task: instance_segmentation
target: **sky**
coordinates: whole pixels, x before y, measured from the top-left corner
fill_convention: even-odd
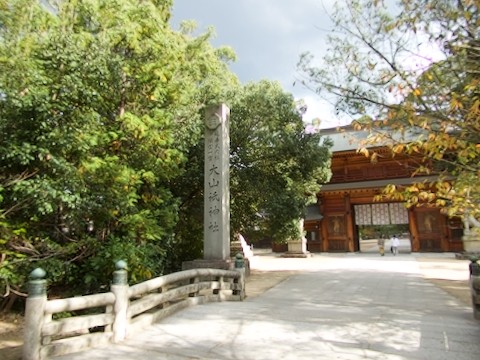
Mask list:
[[[328,14],[332,12],[332,6],[336,0],[174,0],[172,26],[176,29],[182,20],[195,20],[199,31],[203,32],[210,26],[215,27],[216,35],[211,44],[216,47],[224,45],[230,46],[236,51],[237,61],[229,67],[244,84],[251,81],[255,82],[265,79],[279,81],[285,91],[292,93],[295,99],[303,99],[308,108],[303,121],[310,122],[315,118],[321,119],[321,128],[329,128],[344,124],[335,117],[332,107],[315,94],[297,82],[293,85],[298,76],[296,65],[302,52],[309,51],[320,59],[325,52],[327,31],[331,26]]]

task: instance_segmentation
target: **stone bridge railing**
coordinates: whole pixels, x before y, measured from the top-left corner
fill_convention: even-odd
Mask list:
[[[30,274],[29,293],[26,305],[23,355],[22,360],[42,360],[52,356],[57,356],[112,342],[117,343],[141,329],[181,309],[192,305],[223,300],[243,300],[245,296],[245,285],[244,270],[241,266],[243,261],[236,260],[236,270],[204,269],[192,269],[159,277],[131,286],[127,282],[126,262],[121,261],[116,264],[117,269],[113,275],[113,281],[109,292],[99,294],[52,300],[47,300],[45,273],[42,269],[36,269]],[[53,315],[66,312],[80,312],[84,314],[54,320]]]

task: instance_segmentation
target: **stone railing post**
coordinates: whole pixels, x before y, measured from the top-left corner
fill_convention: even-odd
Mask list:
[[[241,288],[241,290],[235,290],[233,291],[233,295],[240,295],[242,301],[245,297],[245,261],[243,256],[241,253],[237,253],[235,257],[235,270],[239,272],[240,272],[241,276],[239,280],[234,281],[234,283],[236,283],[240,284]]]
[[[478,264],[478,260],[480,260],[476,257],[471,257],[470,259],[469,270],[470,276],[480,276],[480,264]]]
[[[111,287],[111,291],[115,296],[115,302],[113,308],[114,320],[112,328],[113,336],[113,342],[117,343],[125,339],[127,334],[127,330],[129,319],[127,318],[127,314],[129,302],[128,292],[129,288],[128,281],[127,263],[122,260],[115,263],[116,270],[113,274],[113,279]]]
[[[46,273],[42,268],[37,268],[30,273],[28,285],[28,297],[26,301],[25,316],[24,339],[22,358],[24,360],[41,360],[42,330],[45,314],[45,306],[47,301],[46,286],[46,282],[45,277]]]
[[[472,301],[473,314],[475,319],[480,320],[480,265],[478,262],[479,258],[475,257],[470,258],[471,263],[469,265],[469,271],[470,275],[469,280],[470,289]]]

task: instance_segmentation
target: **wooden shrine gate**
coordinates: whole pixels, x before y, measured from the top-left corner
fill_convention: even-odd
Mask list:
[[[400,203],[380,203],[373,200],[387,184],[408,185],[414,182],[431,181],[436,176],[413,176],[420,160],[396,154],[393,158],[390,150],[385,147],[373,148],[379,155],[375,163],[356,151],[358,143],[369,134],[357,131],[348,125],[339,131],[335,129],[326,129],[321,131],[332,139],[334,144],[332,159],[332,177],[329,183],[322,186],[321,191],[317,194],[318,204],[313,206],[320,216],[309,218],[308,213],[312,213],[312,208],[308,211],[304,222],[307,235],[307,250],[312,251],[335,252],[335,251],[350,252],[359,251],[359,241],[358,226],[364,224],[408,224],[411,239],[412,251],[439,252],[458,252],[463,251],[462,237],[463,233],[462,224],[459,220],[449,219],[436,208],[422,207],[407,209]]]
[[[360,197],[347,193],[337,194],[333,197],[321,197],[320,211],[323,215],[322,220],[314,222],[305,221],[305,229],[307,233],[307,242],[308,250],[312,252],[354,252],[359,251],[359,240],[358,225],[383,225],[408,224],[412,249],[415,252],[459,252],[463,250],[461,238],[463,233],[461,221],[457,220],[450,220],[445,216],[441,214],[439,209],[431,208],[418,208],[406,209],[403,203],[373,203],[373,196],[369,197],[369,203],[361,202],[366,200],[365,191],[363,191],[364,196]],[[359,191],[350,191],[357,194]]]

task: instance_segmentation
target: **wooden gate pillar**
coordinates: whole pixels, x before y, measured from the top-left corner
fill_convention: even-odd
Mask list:
[[[409,228],[411,236],[411,248],[412,252],[418,252],[420,249],[419,238],[418,227],[415,215],[414,208],[412,207],[408,209]]]
[[[346,224],[347,248],[346,250],[350,252],[354,252],[355,251],[354,240],[354,221],[352,217],[352,207],[349,193],[345,192],[344,196],[345,206]]]

